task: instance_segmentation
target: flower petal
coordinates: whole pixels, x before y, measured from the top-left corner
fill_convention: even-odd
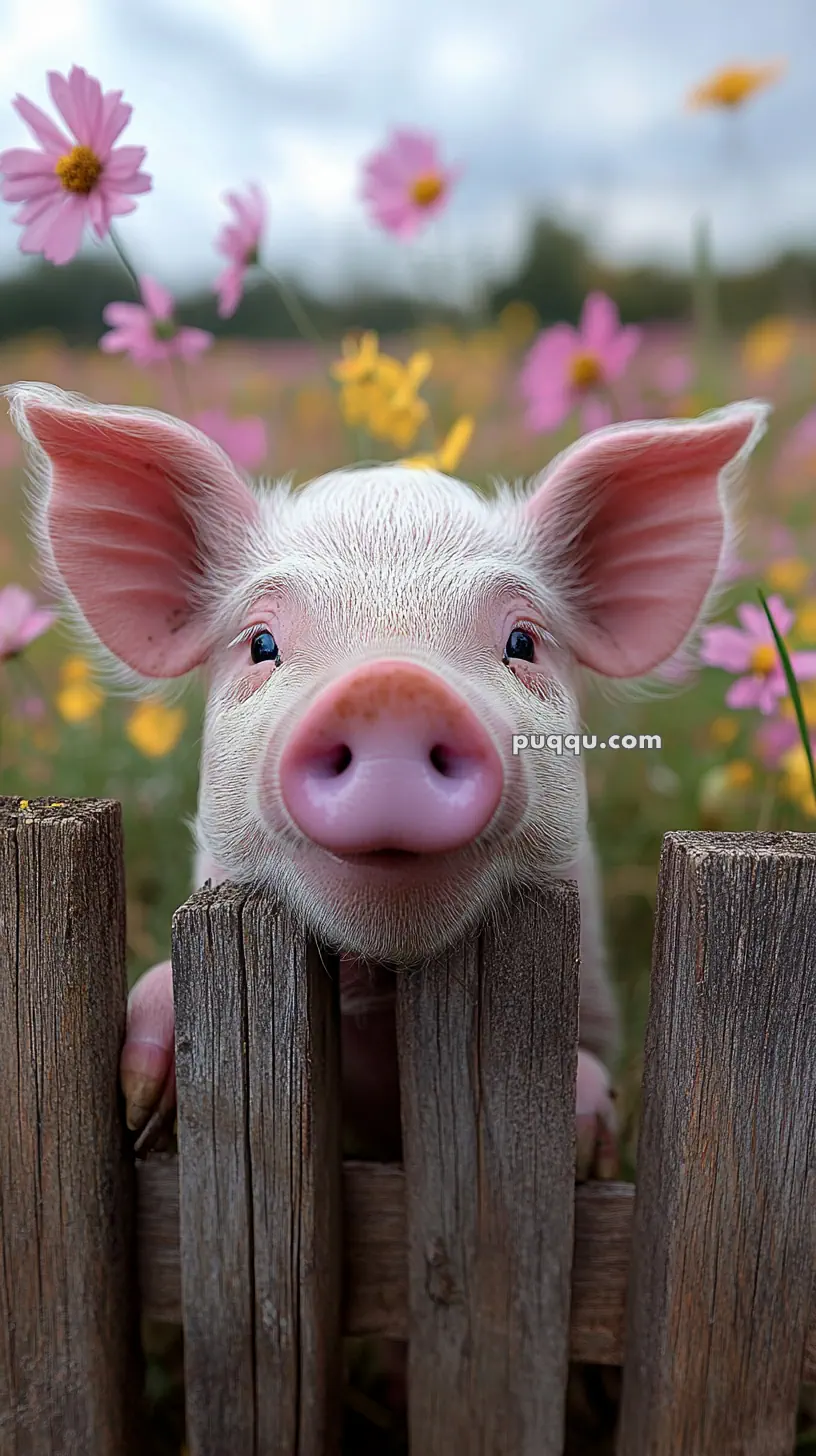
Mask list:
[[[737,679],[731,684],[725,696],[725,702],[729,707],[738,709],[759,707],[762,697],[764,683],[763,679],[753,675]]]
[[[72,145],[70,138],[58,129],[45,112],[23,96],[19,95],[11,103],[34,136],[47,152],[54,155],[55,159],[71,151]]]
[[[579,328],[582,345],[591,351],[601,351],[616,335],[620,327],[619,311],[613,301],[601,291],[594,291],[586,297],[582,310]]]
[[[147,310],[154,319],[161,322],[167,322],[172,318],[173,308],[173,300],[170,292],[150,276],[142,275],[138,280],[143,301]]]

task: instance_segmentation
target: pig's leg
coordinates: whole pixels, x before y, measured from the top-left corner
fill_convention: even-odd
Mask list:
[[[612,1179],[618,1175],[617,1122],[614,1104],[615,1095],[610,1083],[609,1074],[598,1058],[584,1048],[579,1048],[576,1093],[576,1181],[584,1181],[589,1178]]]
[[[176,1092],[174,1049],[174,1011],[171,961],[167,960],[158,964],[142,976],[131,991],[128,1001],[125,1043],[120,1060],[120,1079],[126,1102],[127,1124],[133,1130],[142,1132],[153,1146],[175,1114]]]

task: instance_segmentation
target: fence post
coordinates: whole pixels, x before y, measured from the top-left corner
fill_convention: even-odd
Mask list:
[[[173,918],[173,946],[179,1151],[181,1281],[184,1325],[188,1447],[192,1456],[258,1451],[267,1456],[330,1456],[339,1449],[342,1396],[341,1333],[341,1173],[338,988],[336,970],[270,898],[235,885],[200,891]]]
[[[137,1302],[134,1169],[118,1092],[118,1061],[125,1030],[126,1000],[124,889],[120,806],[110,801],[30,801],[0,798],[0,1351],[0,1454],[32,1452],[39,1456],[129,1456],[142,1450],[141,1406],[142,1366]]]
[[[579,939],[579,894],[570,883],[516,897],[506,921],[398,983],[398,1022],[409,1251],[409,1428],[412,1450],[427,1456],[476,1451],[483,1456],[560,1456],[563,1452],[573,1243]]]
[[[816,1226],[816,835],[712,833],[667,834],[660,869],[636,1188],[618,1456],[785,1456],[794,1449],[797,1400],[811,1303]]]

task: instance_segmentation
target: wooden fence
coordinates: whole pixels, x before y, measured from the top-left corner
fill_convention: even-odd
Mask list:
[[[510,934],[490,930],[399,984],[398,1019],[405,1164],[386,1166],[341,1161],[337,975],[271,899],[229,886],[200,892],[176,913],[173,931],[180,1153],[134,1164],[116,1079],[127,1008],[120,806],[109,802],[1,801],[0,817],[0,1456],[133,1456],[142,1451],[139,1313],[184,1324],[189,1456],[326,1456],[339,1450],[342,1334],[378,1333],[409,1340],[409,1431],[416,1456],[561,1456],[568,1360],[624,1365],[618,1456],[790,1456],[800,1380],[816,1380],[814,1277],[816,1080],[816,836],[678,833],[666,836],[660,873],[636,1189],[621,1183],[573,1186],[579,920],[577,893],[569,884],[518,899]]]

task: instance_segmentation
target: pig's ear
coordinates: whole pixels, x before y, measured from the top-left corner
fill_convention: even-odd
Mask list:
[[[714,581],[724,544],[730,487],[766,427],[769,405],[751,400],[690,421],[637,422],[591,433],[556,459],[524,506],[523,516],[533,534],[538,565],[565,605],[568,642],[580,662],[596,672],[614,678],[638,677],[651,671],[674,653],[694,626]]]
[[[219,576],[218,564],[234,560],[258,520],[258,502],[225,454],[212,442],[191,427],[156,412],[98,406],[51,387],[23,384],[9,388],[12,419],[30,448],[38,492],[36,527],[42,552],[99,640],[123,663],[143,676],[174,679],[203,662],[208,650],[203,596],[206,584]]]

